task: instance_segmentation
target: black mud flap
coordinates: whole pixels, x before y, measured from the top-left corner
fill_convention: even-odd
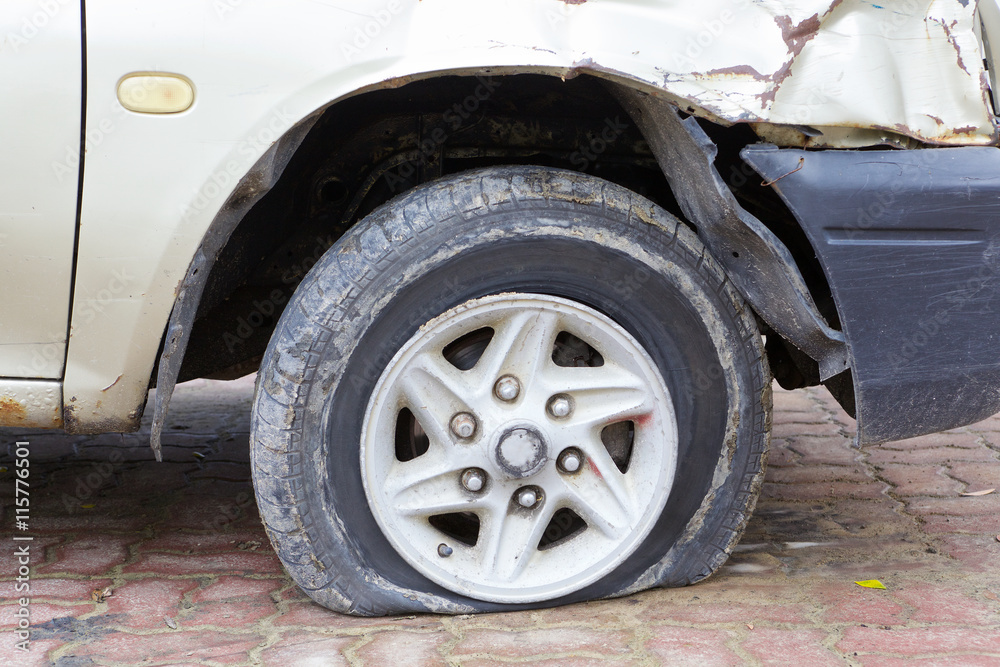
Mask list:
[[[855,385],[860,442],[867,443],[906,438],[970,424],[1000,411],[1000,149],[984,147],[926,149],[906,151],[804,151],[761,145],[745,148],[741,156],[770,182],[798,219],[817,253],[831,287],[849,347]]]

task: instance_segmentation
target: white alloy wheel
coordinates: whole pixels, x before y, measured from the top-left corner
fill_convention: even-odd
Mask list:
[[[678,428],[668,387],[650,356],[629,333],[605,315],[579,303],[548,295],[512,293],[473,299],[426,323],[396,354],[380,377],[364,415],[360,454],[364,488],[375,519],[392,546],[416,570],[448,590],[481,600],[510,603],[549,600],[579,590],[617,568],[643,542],[662,512],[672,487],[677,460]]]
[[[283,566],[307,595],[327,608],[362,616],[425,613],[460,614],[522,610],[627,595],[653,587],[688,585],[710,576],[726,561],[751,516],[763,479],[770,425],[770,377],[754,315],[693,232],[658,206],[625,188],[591,176],[542,167],[514,166],[463,172],[416,187],[377,209],[348,230],[311,270],[285,308],[261,365],[254,402],[251,452],[258,509]]]

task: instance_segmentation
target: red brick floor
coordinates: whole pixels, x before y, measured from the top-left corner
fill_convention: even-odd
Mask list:
[[[578,665],[623,664],[646,665],[1000,665],[1000,494],[967,498],[960,493],[1000,486],[1000,416],[953,432],[860,449],[852,447],[853,424],[823,390],[776,392],[772,455],[762,498],[745,537],[726,566],[710,580],[689,588],[651,591],[625,598],[543,611],[482,616],[357,619],[326,611],[298,592],[271,551],[255,510],[249,476],[247,427],[252,384],[245,380],[234,383],[196,382],[182,387],[176,395],[162,464],[154,463],[144,434],[87,436],[0,430],[0,500],[3,504],[0,567],[0,665],[270,664],[282,667],[332,665]],[[22,435],[31,442],[31,652],[14,652],[16,559],[13,555],[13,443]],[[853,581],[878,578],[888,590],[861,589]],[[104,602],[93,602],[90,591],[110,587],[114,594]]]

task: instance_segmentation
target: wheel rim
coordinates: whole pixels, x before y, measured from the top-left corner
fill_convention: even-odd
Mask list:
[[[677,454],[677,428],[670,394],[654,362],[630,334],[603,314],[581,304],[553,296],[530,294],[501,294],[470,301],[426,323],[395,355],[378,381],[366,410],[361,440],[362,477],[369,505],[387,540],[412,567],[445,588],[477,599],[501,602],[531,602],[557,598],[589,585],[618,566],[639,546],[661,514],[672,486]]]

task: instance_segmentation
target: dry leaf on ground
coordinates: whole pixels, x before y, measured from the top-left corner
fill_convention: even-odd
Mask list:
[[[991,494],[996,491],[995,487],[990,489],[982,490],[974,492],[962,493],[959,495],[964,496],[983,496]]]
[[[103,603],[106,599],[113,596],[113,590],[110,586],[103,589],[93,589],[91,592],[91,596],[92,600],[99,603]]]

